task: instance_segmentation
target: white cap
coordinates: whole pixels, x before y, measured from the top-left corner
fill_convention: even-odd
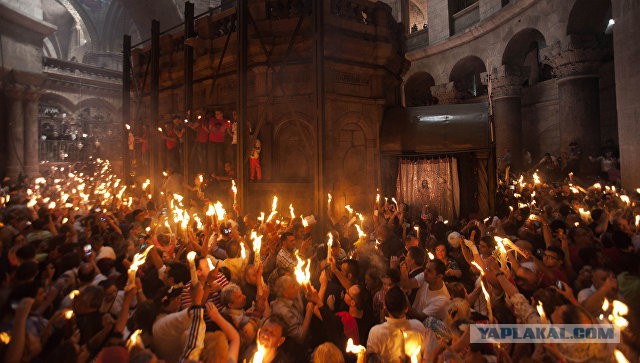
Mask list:
[[[107,258],[114,260],[116,260],[116,255],[113,249],[113,248],[107,246],[103,246],[96,257],[96,261]]]

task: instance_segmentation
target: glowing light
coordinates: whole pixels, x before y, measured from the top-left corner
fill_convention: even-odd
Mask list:
[[[350,205],[345,205],[345,209],[350,213],[348,214],[353,214],[354,210],[353,209]]]
[[[310,280],[310,260],[303,261],[299,256],[296,250],[295,255],[298,262],[295,268],[294,273],[297,282],[302,286],[308,285]]]
[[[365,353],[366,349],[364,346],[358,345],[354,345],[353,343],[353,339],[349,338],[347,343],[346,350],[344,350],[348,353],[357,354]]]
[[[126,346],[129,351],[130,351],[140,343],[138,343],[139,339],[139,335],[140,335],[142,331],[140,328],[132,333],[130,337],[127,341]]]
[[[290,215],[292,220],[295,219],[296,216],[295,215],[294,209],[292,204],[292,202],[289,206]]]
[[[548,321],[548,320],[544,311],[544,309],[543,305],[541,301],[538,301],[538,305],[536,307],[538,313],[541,319],[542,323],[547,323]]]
[[[630,363],[630,362],[624,355],[620,350],[616,349],[614,351],[614,355],[617,363]]]
[[[73,310],[67,310],[64,315],[67,320],[71,320],[69,319],[73,318],[74,314]]]

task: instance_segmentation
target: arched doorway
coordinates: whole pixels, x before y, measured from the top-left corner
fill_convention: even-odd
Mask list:
[[[486,67],[483,61],[479,57],[471,55],[459,60],[453,67],[449,78],[450,82],[454,82],[454,86],[460,95],[459,98],[463,100],[467,100],[481,96],[487,95],[487,86],[482,84],[480,75],[486,71]]]
[[[432,76],[426,72],[418,72],[410,77],[405,84],[404,90],[405,94],[405,101],[406,107],[415,107],[432,105],[436,103],[436,99],[432,96],[430,88],[436,84]]]

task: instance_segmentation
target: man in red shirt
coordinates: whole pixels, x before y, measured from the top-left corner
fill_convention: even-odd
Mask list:
[[[209,142],[208,155],[209,171],[217,174],[223,172],[224,158],[224,147],[225,135],[229,126],[229,121],[225,119],[222,111],[216,110],[213,118],[209,119]]]
[[[207,167],[207,146],[209,135],[208,121],[212,115],[208,111],[206,115],[197,115],[195,122],[189,123],[189,125],[197,134],[196,141],[192,150],[191,159],[197,171],[202,172],[206,171]]]

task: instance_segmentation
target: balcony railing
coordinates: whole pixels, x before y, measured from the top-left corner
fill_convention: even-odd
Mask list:
[[[429,45],[429,32],[428,27],[420,30],[412,32],[406,36],[406,45],[407,51],[412,51],[418,49],[424,48]]]
[[[122,76],[121,72],[76,62],[68,61],[55,58],[43,57],[43,64],[46,70],[60,71],[74,74],[78,76],[84,75],[116,80],[121,80]]]

